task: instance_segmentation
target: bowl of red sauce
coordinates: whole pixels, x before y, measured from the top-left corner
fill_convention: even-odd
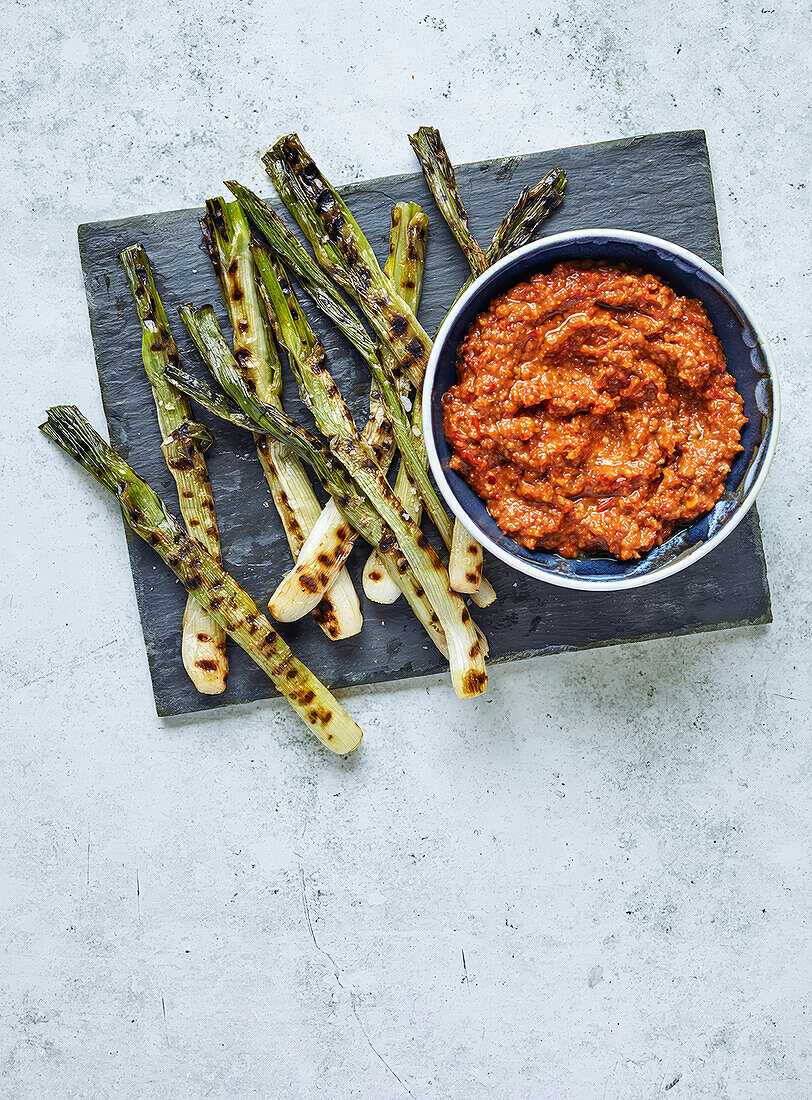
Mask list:
[[[728,281],[706,261],[671,242],[629,231],[585,230],[552,235],[509,254],[477,279],[452,307],[435,340],[424,383],[423,425],[431,470],[451,511],[494,555],[525,574],[566,588],[629,589],[664,579],[707,554],[734,529],[752,505],[764,481],[775,449],[780,417],[779,389],[769,348],[751,311]]]

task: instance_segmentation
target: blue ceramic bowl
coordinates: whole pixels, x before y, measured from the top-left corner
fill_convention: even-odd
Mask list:
[[[440,490],[452,512],[498,558],[527,575],[560,586],[585,590],[633,588],[666,578],[700,559],[734,530],[753,503],[765,479],[777,442],[780,406],[778,382],[768,346],[752,314],[730,283],[703,259],[667,241],[634,232],[596,229],[562,233],[528,244],[505,257],[476,280],[452,308],[437,335],[426,373],[423,424],[431,469]],[[743,449],[734,462],[721,498],[710,511],[637,560],[623,562],[609,556],[591,554],[570,560],[554,552],[527,550],[503,533],[469,485],[450,467],[451,449],[443,433],[442,397],[455,382],[458,347],[478,314],[499,294],[564,260],[597,259],[628,263],[659,276],[679,294],[701,300],[722,346],[749,419],[742,432]]]

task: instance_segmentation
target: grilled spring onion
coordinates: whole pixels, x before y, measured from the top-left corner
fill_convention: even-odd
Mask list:
[[[240,379],[237,366],[209,306],[195,312],[187,310],[186,322],[199,351],[215,377],[233,397],[217,394],[208,386],[180,369],[168,370],[174,384],[198,403],[216,415],[239,427],[265,433],[283,443],[309,464],[333,499],[332,504],[372,546],[377,547],[388,572],[395,577],[413,611],[438,649],[447,657],[448,647],[444,630],[423,586],[414,575],[401,551],[376,512],[356,491],[332,456],[315,437],[278,410],[260,404]],[[320,524],[329,516],[327,508],[307,541],[321,537]],[[303,574],[303,589],[313,590],[318,577]],[[477,629],[483,656],[487,655],[487,645]],[[337,543],[342,547],[353,543],[342,536]],[[330,547],[334,544],[331,526]]]
[[[358,303],[403,372],[407,373],[419,392],[431,342],[417,321],[413,312],[379,266],[372,248],[344,202],[324,179],[295,134],[279,140],[262,159],[280,195],[310,241],[322,266]],[[409,474],[420,490],[424,504],[451,550],[453,526],[435,493],[416,449],[408,417],[393,415],[393,428]],[[478,563],[470,560],[454,570],[453,588],[471,595],[480,606],[487,606],[495,597],[492,585],[482,582],[481,547]]]
[[[324,308],[325,295],[314,293],[313,261],[295,238],[263,201],[248,193],[250,206],[259,228],[270,238],[302,284],[311,287],[311,296],[324,310],[358,351],[372,373],[370,416],[360,438],[383,469],[389,466],[393,453],[392,409],[401,414],[410,383],[405,375],[395,378],[396,370],[392,364],[384,365],[366,332],[332,286],[328,301],[329,309]],[[346,529],[343,514],[332,500],[326,506],[317,530],[305,544],[294,567],[280,583],[269,604],[272,614],[283,621],[301,617],[318,591],[308,588],[318,578],[319,587],[329,579],[330,571],[322,564],[337,551],[349,553],[349,547],[341,547],[342,541],[355,540],[355,533],[342,536]],[[395,278],[410,292],[421,287],[425,248],[426,219],[416,206],[400,204],[414,220],[409,249],[402,248],[395,263]],[[283,269],[262,250],[255,250],[255,258],[267,291],[280,306],[279,317],[285,317],[289,309],[297,319],[302,315]],[[391,567],[382,562],[380,576],[399,594],[402,587],[400,576],[390,576]],[[315,339],[304,321],[306,343],[304,354],[312,353]],[[396,207],[393,216],[403,221],[400,208]],[[318,278],[325,279],[323,273],[316,267]]]
[[[469,230],[467,212],[457,186],[454,170],[438,130],[433,127],[421,127],[409,140],[417,157],[427,183],[443,216],[466,256],[472,275],[460,292],[502,255],[530,239],[540,223],[560,203],[567,181],[562,172],[550,172],[535,188],[525,188],[496,231],[487,252],[483,252]],[[454,526],[449,565],[449,572],[453,586],[463,592],[466,579],[481,576],[483,561],[482,546],[457,519]]]
[[[402,460],[395,487],[395,494],[408,514],[420,525],[421,505],[424,501],[430,516],[449,550],[451,559],[454,553],[453,536],[456,530],[444,509],[440,504],[428,479],[428,461],[422,433],[422,394],[416,390],[410,424],[403,409],[393,409],[392,421]],[[419,225],[407,225],[405,245],[402,239],[394,244],[394,262],[392,240],[390,235],[390,251],[385,271],[409,306],[416,313],[419,302],[420,286],[415,294],[409,276],[408,260],[413,250],[422,248],[425,257],[425,238],[420,242]],[[482,607],[487,606],[496,598],[491,585],[482,575],[481,571],[451,582],[454,591],[470,593],[473,602]],[[378,560],[367,563],[372,572],[378,573]],[[405,249],[406,267],[402,269],[400,249]],[[387,573],[383,584],[393,585],[392,579]],[[481,643],[486,647],[484,636],[480,634]],[[392,356],[387,348],[385,355]],[[416,234],[412,240],[412,229]]]
[[[287,353],[291,368],[297,380],[302,400],[309,408],[319,426],[329,424],[330,431],[321,428],[328,440],[334,437],[352,438],[359,435],[354,420],[337,387],[324,366],[325,353],[293,295],[292,288],[283,270],[267,256],[255,249],[261,276],[261,288],[267,312],[280,343]]]
[[[229,188],[236,197],[252,222],[267,240],[272,252],[296,278],[321,311],[332,320],[346,338],[356,349],[373,374],[381,368],[379,352],[366,330],[334,284],[316,263],[294,234],[288,229],[268,203],[247,188],[234,181],[226,181]],[[364,430],[364,438],[378,460],[384,461],[394,438],[381,402],[376,402],[376,408]],[[402,384],[401,372],[393,368],[392,373],[398,385]],[[255,255],[258,265],[262,261]]]
[[[213,620],[262,668],[316,736],[332,751],[342,754],[354,750],[363,738],[361,730],[317,677],[293,655],[288,646],[247,594],[223,568],[219,560],[199,542],[189,537],[150,486],[99,436],[78,409],[67,405],[51,408],[41,429],[117,497],[128,525],[160,555]]]
[[[346,572],[344,567],[358,535],[349,525],[334,500],[330,500],[323,510],[318,506],[306,537],[299,546],[294,565],[269,601],[269,608],[273,616],[280,621],[294,621],[308,612],[316,613],[322,605],[323,594],[331,590],[337,577]],[[262,279],[282,293],[273,271],[271,259],[263,249],[254,246],[252,250],[254,262],[260,276],[259,289],[263,296],[268,296]],[[268,302],[265,307],[266,315],[275,319],[274,307]],[[198,339],[198,348],[205,359],[207,351]],[[306,354],[314,349],[310,344]]]
[[[392,363],[383,368],[377,350],[363,327],[336,287],[265,201],[236,181],[227,181],[227,185],[257,228],[265,237],[274,252],[289,268],[313,300],[356,348],[374,376],[381,368],[390,370],[399,391],[405,397],[403,372]],[[327,504],[318,530],[309,537],[298,557],[296,567],[284,578],[270,602],[273,613],[284,619],[301,617],[315,594],[303,589],[301,579],[329,581],[329,572],[316,564],[330,544],[331,523],[335,536],[344,519],[332,501]],[[378,395],[361,437],[378,461],[385,463],[394,437],[384,403],[373,380],[373,391]],[[415,449],[421,444],[419,433],[414,442]],[[414,245],[419,248],[416,229]]]
[[[281,409],[282,374],[277,352],[258,293],[254,260],[251,251],[250,228],[239,203],[216,198],[206,201],[207,215],[201,222],[205,244],[218,279],[232,329],[234,355],[247,384],[262,402]],[[299,458],[280,443],[265,436],[256,436],[258,455],[295,561],[321,512],[321,506]],[[324,597],[312,613],[327,636],[335,640],[352,636],[360,631],[363,622],[357,595],[348,573],[343,567],[337,573]]]
[[[391,208],[389,249],[384,272],[396,289],[416,315],[422,290],[428,235],[428,218],[416,203],[400,202]],[[375,364],[370,364],[372,377],[370,387],[370,416],[364,431],[367,437],[381,430],[385,440],[381,454],[377,456],[380,465],[386,470],[394,457],[396,441],[392,423],[393,414],[400,414],[406,410],[411,387],[409,379],[385,345],[379,345],[380,368]],[[393,408],[388,407],[386,395],[378,381],[381,371],[393,384],[391,396],[395,403]]]
[[[399,358],[400,364],[410,370],[419,388],[419,372],[403,353],[403,340],[398,335],[409,330],[408,304],[396,293],[387,312],[385,293],[371,298],[370,286],[380,287],[380,270],[368,242],[344,203],[319,172],[295,135],[280,140],[263,160],[281,196],[308,237],[322,266],[357,300],[382,339]],[[539,221],[560,199],[563,177],[558,182],[558,197],[550,200],[544,183],[523,193],[496,233],[487,259],[468,230],[465,209],[455,185],[454,174],[438,133],[432,130],[426,145],[426,157],[433,157],[432,184],[459,239],[466,247],[477,274],[503,250],[518,245],[521,233],[534,231]],[[450,569],[454,588],[471,593],[475,603],[485,607],[496,597],[491,585],[482,578],[482,552],[480,544],[457,522],[447,542],[451,550]],[[405,454],[406,473],[411,473],[409,459],[415,456],[414,439],[421,439],[419,419],[412,418],[411,454]],[[447,535],[441,518],[439,528]],[[393,418],[397,435],[398,417]]]
[[[450,540],[452,525],[429,480],[414,442],[404,403],[408,390],[408,379],[404,376],[396,380],[394,363],[381,362],[377,356],[367,359],[372,376],[370,418],[361,437],[363,444],[377,443],[372,457],[386,470],[394,451],[388,439],[391,425],[406,467],[414,479],[433,519]],[[254,250],[263,283],[262,289],[268,296],[269,317],[276,315],[277,337],[289,352],[294,370],[298,374],[297,362],[305,363],[322,378],[323,351],[304,318],[283,268],[260,250]],[[413,223],[412,245],[421,245],[409,254],[407,232],[403,233],[404,247],[393,265],[395,277],[410,294],[422,283],[422,267],[425,251],[425,217],[418,207],[402,204],[402,210],[395,209],[399,220],[403,212]],[[271,613],[284,617],[292,612],[288,597],[295,594],[302,567],[314,573],[301,554],[294,575],[284,581],[271,600]],[[317,399],[332,406],[323,410],[320,423],[336,414],[335,394],[319,387],[309,389],[299,376],[303,400],[308,404]],[[358,436],[351,418],[346,412],[334,428],[338,434],[349,437]],[[314,558],[325,552],[323,542],[329,529],[325,523],[323,539],[311,546]],[[392,583],[380,562],[376,573]],[[314,409],[314,414],[319,421],[319,410]]]
[[[533,238],[542,222],[559,206],[564,196],[567,180],[562,170],[554,169],[532,187],[524,187],[513,206],[500,223],[485,254],[488,267],[509,252],[521,247]]]
[[[194,312],[188,306],[181,310],[182,319],[218,382],[257,424],[288,443],[288,435],[295,440],[294,449],[308,462],[307,448],[313,453],[312,465],[350,524],[365,537],[409,584],[409,603],[420,607],[420,619],[432,634],[441,626],[448,650],[452,683],[460,699],[484,693],[487,683],[482,646],[466,606],[450,587],[447,571],[418,527],[403,511],[376,462],[356,432],[349,431],[350,416],[338,390],[322,363],[306,356],[293,365],[301,385],[308,391],[310,404],[322,431],[330,441],[330,452],[325,452],[307,433],[283,414],[261,404],[245,385],[222,337],[210,306]],[[306,346],[305,319],[290,317],[301,343],[290,341],[292,349]],[[335,458],[343,469],[343,473],[332,464]]]
[[[293,273],[314,302],[336,325],[374,373],[379,364],[379,353],[366,331],[335,285],[315,262],[294,234],[288,229],[268,203],[236,181],[230,180],[226,184],[238,200],[251,221],[267,240],[273,252]],[[332,500],[326,505],[317,529],[312,532],[299,554],[296,565],[283,580],[271,600],[272,613],[283,620],[294,619],[306,613],[304,599],[309,603],[315,593],[307,592],[300,583],[303,577],[325,583],[330,579],[329,574],[319,563],[333,540],[339,540],[339,530],[347,530],[342,514]],[[386,464],[391,458],[394,436],[384,400],[372,378],[370,418],[361,434],[379,463]],[[402,375],[395,379],[399,395],[406,399],[409,379],[404,379]],[[401,591],[383,571],[381,584],[388,584],[396,597]],[[408,277],[409,281],[422,277],[422,272],[414,271]],[[410,253],[420,248],[415,229],[414,247]],[[352,531],[345,537],[354,543],[356,536]],[[393,376],[397,373],[394,366],[387,366]],[[258,266],[262,263],[262,256],[255,256]],[[344,548],[349,553],[351,544]]]
[[[274,253],[294,274],[302,286],[320,309],[332,320],[364,358],[375,354],[375,348],[366,331],[335,285],[313,259],[295,235],[287,227],[267,202],[236,181],[229,180],[225,183],[239,202],[249,219],[263,235]]]
[[[358,281],[371,285],[379,269],[366,239],[343,203],[318,172],[296,137],[280,140],[264,161],[283,198],[313,244],[320,262],[340,281],[343,265],[347,277],[341,283],[360,303],[374,324],[375,316],[369,309],[369,296],[359,292]],[[481,579],[482,554],[480,545],[458,524],[455,533],[446,532],[441,516],[439,526],[451,548],[454,588],[473,591],[474,601],[485,607],[494,597],[492,587]],[[262,211],[262,200],[249,193],[247,197],[256,216],[272,223],[268,228],[277,246],[293,254],[294,271],[306,264],[311,267],[302,274],[313,283],[312,260],[306,254],[303,262],[301,247],[270,211]],[[523,194],[495,236],[491,256],[501,248],[508,247],[522,225],[522,218],[531,218],[530,198],[537,199],[540,188]],[[407,441],[411,446],[404,463],[405,474],[409,474],[410,458],[414,461],[417,449],[415,442],[421,439],[419,421],[413,417],[412,427],[418,429]],[[476,263],[483,266],[487,261],[466,226],[458,226],[458,237],[478,252]],[[396,315],[389,319],[389,328],[378,328],[379,334],[391,342],[393,330],[403,329],[408,319]],[[453,171],[446,155],[437,179],[453,182]],[[457,192],[456,198],[446,209],[465,212]],[[443,150],[437,134],[434,150]],[[394,423],[397,434],[398,420],[395,415]],[[332,297],[328,303],[333,310],[334,302]],[[383,299],[375,301],[378,308]]]
[[[389,249],[384,271],[413,312],[417,315],[422,288],[426,252],[428,219],[417,204],[400,202],[391,208]],[[373,551],[368,558],[363,571],[363,587],[368,599],[384,604],[394,603],[401,593],[399,588],[389,575],[377,552]],[[395,485],[395,494],[414,521],[420,526],[422,512],[422,501],[415,483],[410,477],[405,463],[401,462]],[[385,415],[385,406],[373,380],[370,393],[370,420],[376,415]],[[427,469],[427,458],[420,431],[416,435],[412,427],[411,434],[415,453],[423,468]],[[387,348],[384,353],[386,367],[392,375],[397,367],[394,358]],[[412,425],[415,415],[420,416],[420,396],[416,392],[412,414]]]
[[[488,267],[509,253],[521,247],[533,238],[541,224],[560,204],[563,198],[567,180],[565,174],[559,170],[551,170],[543,179],[533,186],[523,188],[514,204],[495,231],[491,242],[484,255]],[[477,274],[472,271],[455,298],[455,302],[475,280]]]
[[[461,247],[473,275],[477,276],[485,271],[488,265],[485,254],[469,230],[466,208],[459,192],[454,170],[438,130],[433,127],[421,127],[416,134],[409,135],[409,141],[421,167],[426,182],[444,219]]]
[[[409,141],[419,161],[429,188],[445,220],[468,260],[471,267],[478,275],[488,267],[485,255],[469,229],[467,212],[457,186],[454,170],[438,130],[432,127],[421,127],[415,135],[409,135]]]
[[[310,408],[323,433],[331,440],[338,438],[357,441],[367,450],[363,437],[359,437],[351,416],[325,366],[323,349],[310,328],[295,297],[283,269],[256,249],[255,255],[262,279],[267,308],[280,341],[287,351],[304,401]],[[452,533],[452,526],[413,447],[410,425],[395,384],[376,360],[370,364],[375,385],[383,396],[386,411],[391,417],[396,438],[405,464],[415,480],[432,518],[450,548]],[[322,563],[337,561],[337,548],[330,547],[329,524],[325,522],[309,547],[307,556],[301,554],[296,566],[273,595],[269,605],[272,614],[284,621],[290,614],[300,614],[304,592],[302,579],[317,576],[321,570],[329,578],[329,567]],[[340,531],[336,527],[336,540],[340,542]]]
[[[189,400],[165,378],[168,365],[180,365],[178,351],[156,288],[146,252],[137,243],[120,253],[142,326],[142,361],[153,391],[165,459],[177,486],[181,513],[188,531],[216,560],[220,561],[220,543],[211,486],[203,454],[212,438],[202,426],[193,424]],[[198,601],[190,597],[184,610],[181,647],[183,664],[196,689],[203,694],[220,694],[225,690],[228,667],[225,631]]]
[[[433,127],[422,127],[408,138],[417,157],[429,188],[445,220],[461,247],[471,270],[471,276],[461,289],[460,295],[473,280],[501,257],[527,243],[536,233],[540,225],[562,201],[567,181],[564,172],[554,169],[532,187],[525,187],[496,230],[487,250],[483,251],[471,233],[468,224],[468,215],[457,186],[455,173],[438,130]]]

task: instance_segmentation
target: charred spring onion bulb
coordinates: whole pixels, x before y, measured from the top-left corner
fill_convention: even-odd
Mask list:
[[[189,400],[165,378],[168,366],[179,366],[179,356],[154,280],[145,249],[136,244],[123,251],[120,258],[127,275],[142,327],[142,361],[152,388],[166,462],[177,486],[181,513],[190,536],[198,541],[216,560],[220,561],[220,542],[211,487],[204,456],[211,439],[206,429],[193,423]],[[220,694],[225,690],[228,667],[225,630],[198,601],[189,597],[183,617],[181,648],[184,667],[197,690],[204,694]]]
[[[349,753],[360,743],[363,733],[323,683],[299,660],[246,593],[200,542],[190,538],[149,485],[100,437],[76,407],[60,406],[50,409],[41,430],[87,470],[118,499],[127,524],[167,563],[189,592],[212,619],[262,668],[320,741],[335,753]]]

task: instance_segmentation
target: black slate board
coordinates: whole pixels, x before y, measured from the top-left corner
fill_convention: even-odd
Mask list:
[[[485,242],[523,185],[535,183],[550,167],[563,167],[569,180],[565,202],[547,223],[548,232],[590,227],[612,227],[648,232],[682,244],[721,269],[721,253],[705,134],[693,131],[646,136],[463,166],[456,173],[475,235]],[[635,591],[593,595],[539,584],[490,559],[487,571],[500,599],[476,616],[489,638],[494,660],[771,620],[765,562],[754,509],[721,546],[683,574]],[[79,240],[96,358],[111,441],[176,511],[177,495],[163,459],[153,403],[140,358],[140,330],[118,254],[128,244],[141,241],[150,256],[170,322],[183,302],[212,303],[225,325],[216,279],[199,243],[198,210],[184,210],[79,226]],[[226,566],[261,604],[290,565],[289,551],[252,446],[243,432],[201,416],[215,431],[216,444],[208,455]],[[231,669],[225,694],[215,697],[198,695],[182,668],[179,640],[185,593],[171,573],[140,540],[128,533],[130,559],[159,715],[172,715],[268,697],[274,693],[271,683],[235,645],[230,646]],[[365,601],[359,581],[366,546],[354,553],[351,567],[362,601],[365,624],[360,636],[337,644],[329,642],[309,617],[281,628],[295,652],[331,686],[344,686],[435,673],[446,667],[403,601],[386,608]],[[419,173],[354,184],[342,192],[381,257],[385,257],[390,205],[403,198],[419,202],[430,216],[430,242],[420,319],[429,332],[435,331],[468,271],[459,249],[445,226]],[[327,347],[332,373],[360,418],[369,398],[366,372],[337,331],[313,310],[314,325]],[[178,318],[172,327],[186,365],[206,376]],[[285,403],[290,413],[307,421],[291,380],[286,380]]]

